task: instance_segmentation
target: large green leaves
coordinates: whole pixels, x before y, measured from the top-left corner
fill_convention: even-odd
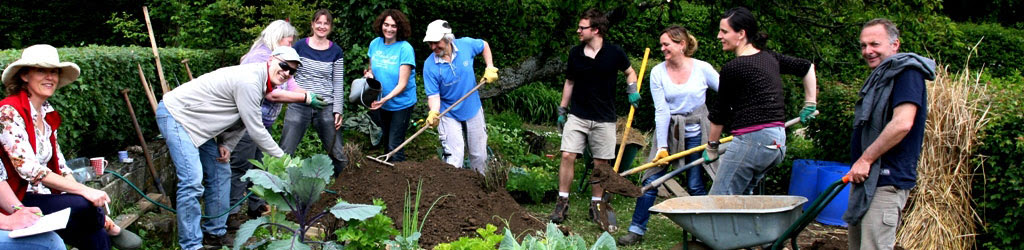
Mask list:
[[[234,247],[233,249],[237,250],[244,246],[244,244],[254,233],[257,228],[268,221],[266,217],[260,217],[260,218],[249,220],[244,223],[240,226],[238,231],[236,232],[236,236],[234,242]]]
[[[352,204],[345,202],[340,202],[330,209],[330,212],[337,218],[344,220],[349,220],[353,219],[360,220],[364,220],[373,216],[381,212],[381,207],[373,205],[359,204]]]
[[[249,181],[254,184],[269,190],[276,193],[281,193],[288,192],[289,186],[289,181],[280,177],[263,170],[257,169],[251,169],[246,172],[246,174],[240,178],[243,181]]]
[[[312,250],[309,246],[302,243],[299,238],[292,237],[288,237],[288,238],[271,242],[268,246],[268,249],[281,250]]]

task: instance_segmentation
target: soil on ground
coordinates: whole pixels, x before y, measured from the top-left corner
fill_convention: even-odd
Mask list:
[[[352,164],[343,171],[333,185],[326,189],[339,192],[336,194],[326,193],[314,207],[315,211],[333,206],[337,198],[341,198],[350,203],[372,204],[372,199],[380,198],[388,205],[385,214],[393,220],[396,228],[401,228],[404,197],[409,187],[414,193],[417,183],[422,179],[422,191],[419,209],[421,219],[434,201],[445,195],[430,212],[422,228],[420,245],[428,249],[439,243],[451,242],[462,236],[477,236],[475,230],[491,224],[503,229],[508,224],[512,233],[518,236],[525,232],[541,232],[546,224],[518,205],[506,190],[484,191],[484,177],[476,172],[468,169],[458,169],[438,160],[427,160],[420,162],[399,162],[392,167],[364,159],[358,167]],[[335,219],[329,215],[322,225],[329,229],[338,225]]]

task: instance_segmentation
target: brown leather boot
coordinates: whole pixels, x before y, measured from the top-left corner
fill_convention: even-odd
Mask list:
[[[553,223],[560,224],[566,220],[568,216],[569,202],[568,197],[563,197],[559,196],[557,199],[554,210],[550,216],[550,219]]]

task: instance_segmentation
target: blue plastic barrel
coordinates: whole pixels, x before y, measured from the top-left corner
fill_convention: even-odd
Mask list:
[[[818,222],[829,225],[848,227],[847,224],[842,220],[842,216],[848,208],[849,192],[850,188],[848,183],[847,185],[822,211],[816,218]],[[851,167],[849,164],[845,164],[830,162],[831,164],[818,167],[817,182],[817,186],[816,190],[820,193],[831,184],[839,180],[848,173]]]
[[[814,200],[818,194],[817,183],[818,169],[819,161],[816,161],[804,159],[796,159],[793,163],[789,189],[789,195],[800,196],[807,198],[810,201]],[[805,211],[811,202],[807,202],[803,204],[803,208]]]

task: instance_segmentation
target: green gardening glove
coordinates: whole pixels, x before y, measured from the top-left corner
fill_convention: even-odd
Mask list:
[[[638,107],[641,96],[638,92],[638,87],[637,83],[633,82],[635,83],[628,83],[627,90],[629,104],[635,109]]]
[[[557,124],[560,131],[564,126],[567,120],[567,113],[568,111],[566,107],[558,107],[557,111],[558,113]]]
[[[630,105],[632,105],[634,109],[638,107],[641,97],[639,93],[630,93],[628,94],[628,98]]]
[[[306,97],[304,101],[304,103],[318,110],[322,109],[326,104],[323,97],[311,92],[307,92]]]
[[[717,147],[706,147],[704,151],[702,156],[704,160],[704,163],[711,163],[715,161],[719,158],[719,151]]]
[[[805,104],[803,108],[800,112],[800,122],[804,124],[815,118],[816,104],[817,103],[811,102],[805,102]]]

